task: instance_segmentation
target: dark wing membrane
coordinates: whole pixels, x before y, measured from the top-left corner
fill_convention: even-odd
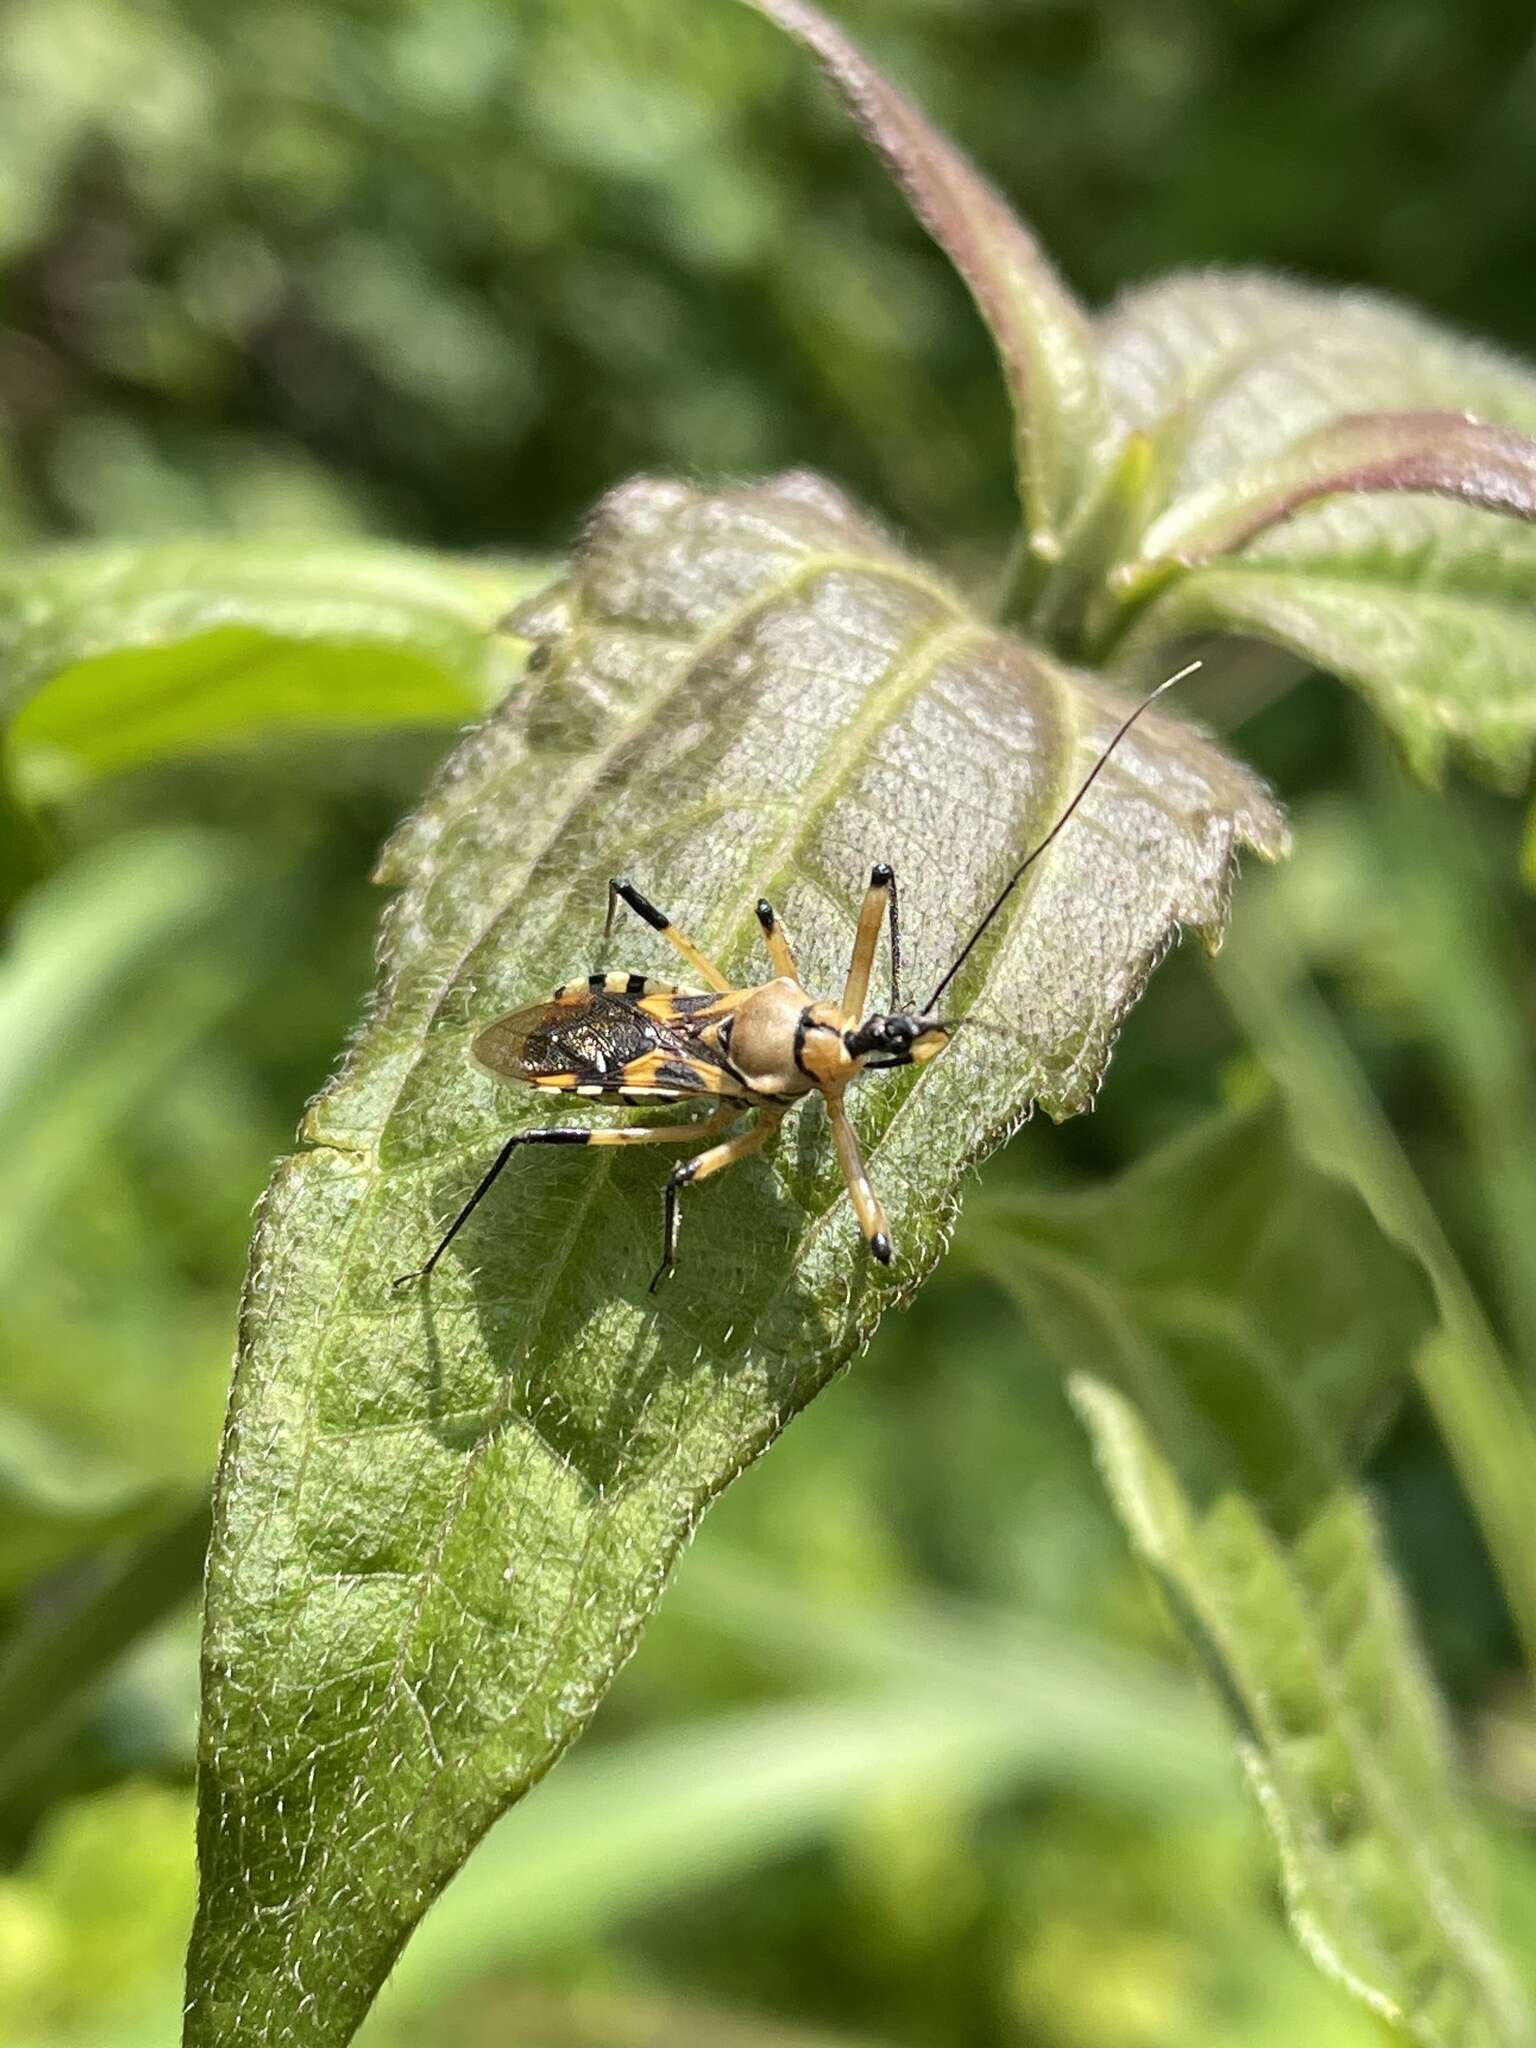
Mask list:
[[[652,989],[644,1009],[638,995],[612,985],[612,976],[607,983],[570,985],[549,1001],[512,1012],[488,1025],[473,1041],[472,1056],[488,1073],[544,1089],[624,1100],[662,1102],[693,1095],[741,1095],[741,1083],[714,1053],[699,1044],[686,1018],[675,1015],[671,995]]]

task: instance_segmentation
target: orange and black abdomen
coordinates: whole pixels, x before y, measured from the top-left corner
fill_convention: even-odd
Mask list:
[[[691,1095],[739,1095],[741,1085],[718,1058],[699,1044],[690,1026],[692,1010],[718,1008],[720,997],[684,994],[639,975],[601,975],[559,988],[550,1000],[504,1015],[485,1028],[473,1041],[472,1058],[495,1078],[516,1080],[546,1090],[635,1102],[675,1101]]]

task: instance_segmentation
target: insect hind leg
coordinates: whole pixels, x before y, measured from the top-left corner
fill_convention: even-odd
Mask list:
[[[608,906],[604,929],[604,948],[606,953],[618,904],[621,900],[654,929],[659,932],[702,978],[711,989],[721,993],[730,993],[734,986],[691,939],[679,929],[626,878],[611,878],[608,890]]]
[[[740,1113],[734,1106],[725,1106],[705,1121],[680,1125],[595,1128],[568,1125],[516,1133],[504,1143],[493,1162],[422,1268],[396,1277],[391,1286],[398,1288],[412,1281],[429,1277],[444,1253],[490,1190],[519,1146],[531,1144],[571,1144],[587,1146],[636,1146],[666,1143],[685,1143],[717,1132]]]
[[[585,1144],[592,1134],[584,1128],[568,1126],[517,1133],[508,1139],[423,1266],[410,1272],[395,1277],[391,1284],[396,1289],[414,1280],[428,1278],[449,1246],[494,1185],[516,1149],[523,1144]]]
[[[661,1261],[650,1283],[649,1291],[653,1294],[674,1265],[679,1221],[679,1202],[682,1189],[720,1172],[760,1149],[781,1123],[784,1110],[765,1108],[750,1128],[678,1165],[669,1177],[664,1190],[663,1253]]]
[[[827,1094],[826,1105],[839,1163],[861,1232],[872,1256],[882,1265],[889,1265],[892,1257],[892,1246],[884,1209],[869,1179],[857,1138],[840,1097]]]

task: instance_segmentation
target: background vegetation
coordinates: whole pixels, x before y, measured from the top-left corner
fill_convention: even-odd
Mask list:
[[[38,0],[10,9],[0,57],[5,537],[308,533],[318,549],[370,532],[496,555],[556,552],[596,493],[639,468],[713,476],[812,461],[964,574],[998,560],[1013,523],[1008,431],[991,353],[968,305],[795,51],[721,0],[293,6]],[[362,2038],[375,2043],[1047,2044],[1054,2048],[1370,2042],[1377,2024],[1318,1979],[1284,1932],[1271,1849],[1111,1515],[1054,1367],[987,1265],[979,1223],[913,1308],[720,1507],[590,1738],[448,1894]],[[190,1897],[194,1616],[125,1607],[113,1572],[159,1544],[166,1595],[182,1584],[216,1443],[250,1204],[350,1025],[370,976],[372,854],[447,742],[414,710],[340,737],[301,733],[116,772],[18,728],[17,775],[51,802],[58,843],[10,849],[13,940],[0,970],[0,1582],[16,1646],[49,1615],[132,1645],[122,1663],[1,1763],[0,2033],[41,2047],[172,2039]],[[1536,45],[1518,11],[1430,5],[870,5],[842,14],[995,174],[1090,301],[1175,263],[1254,263],[1401,291],[1443,318],[1536,356],[1530,220]],[[1106,1181],[1227,1099],[1248,1099],[1279,1044],[1293,1101],[1326,1122],[1345,1083],[1370,1088],[1446,1232],[1453,1263],[1529,1383],[1536,1367],[1530,926],[1517,809],[1464,786],[1434,800],[1411,788],[1347,693],[1315,680],[1272,702],[1207,705],[1293,803],[1299,851],[1289,871],[1241,897],[1233,967],[1219,988],[1192,955],[1170,962],[1135,1015],[1094,1119],[1025,1133],[983,1176],[992,1204]],[[1367,1475],[1497,1838],[1511,1925],[1534,1910],[1536,1750],[1508,1619],[1434,1429],[1411,1396],[1384,1415]],[[1288,994],[1298,955],[1320,1004]]]

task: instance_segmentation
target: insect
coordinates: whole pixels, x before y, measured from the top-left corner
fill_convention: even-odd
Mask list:
[[[639,1107],[703,1098],[717,1105],[706,1121],[599,1129],[567,1124],[518,1132],[508,1138],[422,1268],[397,1278],[396,1287],[429,1276],[520,1146],[643,1146],[719,1140],[673,1168],[663,1188],[663,1257],[649,1285],[653,1293],[675,1264],[681,1193],[762,1149],[794,1103],[816,1091],[823,1097],[839,1162],[861,1233],[874,1259],[888,1265],[893,1253],[885,1212],[868,1176],[844,1100],[846,1090],[866,1072],[920,1065],[942,1052],[964,1020],[940,1016],[940,1001],[1023,877],[1065,827],[1120,741],[1157,698],[1200,666],[1194,661],[1151,691],[1124,719],[1046,835],[1018,865],[925,1002],[916,1011],[903,1008],[897,883],[889,864],[874,865],[864,896],[844,987],[837,1003],[813,998],[803,985],[791,940],[766,899],[755,906],[774,978],[752,988],[736,988],[706,955],[627,879],[610,880],[605,945],[621,902],[658,931],[708,989],[701,992],[631,973],[596,973],[556,989],[549,1000],[508,1013],[486,1026],[472,1042],[472,1058],[490,1075],[547,1092]],[[889,919],[892,1000],[888,1011],[864,1015],[879,939]],[[721,1134],[751,1110],[756,1122],[728,1137]]]

